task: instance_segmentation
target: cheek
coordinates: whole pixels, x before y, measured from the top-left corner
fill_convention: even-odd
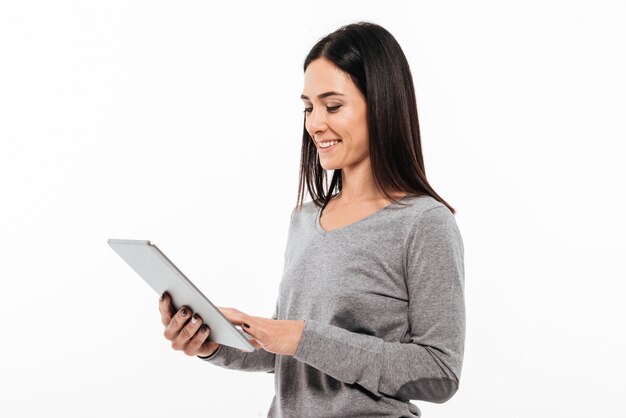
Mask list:
[[[367,126],[367,122],[363,116],[359,114],[354,116],[354,114],[345,119],[343,125],[345,131],[349,136],[351,138],[351,142],[356,146],[367,146],[368,132]]]

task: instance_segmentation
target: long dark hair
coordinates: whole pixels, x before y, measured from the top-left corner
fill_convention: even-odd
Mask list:
[[[370,159],[374,179],[377,187],[386,198],[394,203],[402,204],[388,194],[388,190],[401,190],[411,195],[429,195],[448,207],[454,215],[455,210],[436,193],[429,184],[426,177],[422,153],[416,101],[413,82],[408,62],[398,42],[387,30],[376,24],[368,22],[359,22],[343,26],[319,40],[313,47],[304,61],[304,72],[313,60],[323,57],[331,61],[344,72],[348,74],[366,99]],[[326,171],[320,164],[317,150],[304,125],[303,135],[297,207],[302,208],[305,184],[315,205],[324,208],[328,203],[342,188],[342,169],[334,170],[330,186],[326,191],[327,178]]]

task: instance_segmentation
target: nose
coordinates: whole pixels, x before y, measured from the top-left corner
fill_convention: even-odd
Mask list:
[[[326,121],[326,116],[322,108],[316,105],[306,116],[306,128],[310,135],[310,136],[315,137],[317,134],[322,133],[328,128]]]

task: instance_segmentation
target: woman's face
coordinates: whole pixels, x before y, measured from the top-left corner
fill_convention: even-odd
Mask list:
[[[317,147],[321,166],[326,170],[342,169],[355,166],[366,159],[369,155],[366,104],[365,98],[360,91],[352,81],[349,75],[341,70],[330,61],[325,58],[318,58],[310,63],[305,72],[304,90],[301,97],[305,107],[305,127]],[[325,149],[323,141],[340,140],[337,144]]]

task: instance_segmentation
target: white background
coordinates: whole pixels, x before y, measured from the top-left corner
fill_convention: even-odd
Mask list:
[[[163,337],[156,296],[107,244],[107,238],[149,239],[156,243],[219,306],[231,306],[253,315],[271,316],[281,276],[290,213],[296,200],[302,124],[303,59],[318,39],[344,24],[366,19],[384,26],[397,38],[409,61],[415,81],[427,175],[435,190],[458,211],[456,218],[465,244],[467,323],[465,360],[459,392],[444,405],[415,401],[426,417],[618,417],[624,385],[624,242],[623,143],[626,139],[626,5],[620,1],[429,1],[403,2],[329,1],[277,3],[256,2],[70,1],[0,1],[0,248],[1,272],[0,417],[66,416],[71,417],[265,416],[274,392],[273,375],[224,370],[173,350]]]

